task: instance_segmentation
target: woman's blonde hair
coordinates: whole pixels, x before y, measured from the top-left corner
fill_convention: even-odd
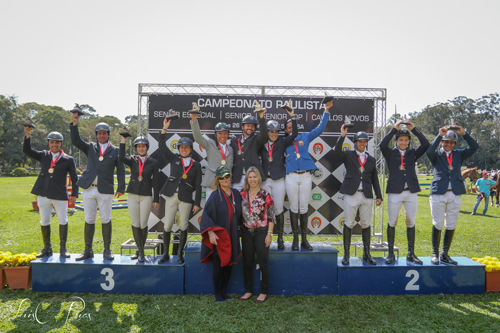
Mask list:
[[[247,170],[245,177],[245,181],[243,190],[247,192],[250,188],[250,186],[248,182],[248,177],[250,173],[250,172],[254,172],[256,174],[258,181],[258,187],[261,188],[262,188],[262,179],[259,171],[256,167],[252,166]]]

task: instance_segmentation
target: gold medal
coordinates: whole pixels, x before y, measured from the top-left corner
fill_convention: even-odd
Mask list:
[[[297,153],[296,155],[298,160],[299,157],[300,159],[300,154]]]
[[[453,170],[453,166],[449,165],[449,170]]]
[[[364,167],[360,167],[359,169],[362,174],[364,171]]]
[[[401,170],[405,170],[405,169],[404,165],[402,165],[398,168]]]
[[[226,160],[221,160],[221,165],[226,165]]]
[[[185,179],[187,179],[187,174],[183,174],[182,178]]]
[[[102,157],[101,155],[99,158],[99,161],[103,161],[104,159],[103,155]]]
[[[299,142],[299,145],[303,146],[304,144],[304,143],[301,139]]]
[[[51,175],[54,171],[54,168],[49,168],[48,171]]]
[[[143,177],[141,176],[140,177],[139,175],[138,180],[140,183],[143,179]]]
[[[269,157],[269,162],[272,162],[273,160],[273,158],[271,157]]]

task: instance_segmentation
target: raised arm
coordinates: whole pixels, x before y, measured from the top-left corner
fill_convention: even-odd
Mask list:
[[[197,142],[200,146],[206,150],[208,150],[209,146],[209,143],[210,139],[205,138],[202,134],[200,128],[199,123],[196,118],[192,116],[193,119],[190,121],[190,125],[192,130],[195,142]]]
[[[415,127],[413,127],[412,132],[418,139],[420,143],[420,145],[416,150],[416,157],[417,159],[421,157],[427,150],[429,148],[430,144],[426,137],[424,136],[422,132]]]
[[[83,141],[80,136],[78,126],[79,117],[77,113],[73,113],[72,115],[72,119],[73,121],[70,125],[71,140],[72,144],[82,151],[86,154],[87,154],[90,147],[90,144]]]
[[[264,113],[267,111],[262,111],[261,113],[260,111],[259,122],[259,131],[260,129],[259,135],[257,141],[257,149],[260,150],[260,149],[267,141],[268,136],[267,135],[267,126],[266,121],[264,117]]]
[[[388,158],[391,150],[389,147],[389,144],[393,137],[397,132],[397,130],[398,129],[394,128],[383,138],[384,139],[380,142],[379,147],[383,155],[386,159]]]
[[[23,152],[29,157],[38,161],[42,161],[41,160],[43,153],[44,152],[34,150],[31,146],[31,139],[30,137],[32,128],[31,128],[27,126],[24,127],[26,134],[23,144]]]
[[[292,118],[292,134],[284,138],[284,146],[287,147],[293,143],[296,138],[298,134],[298,130],[297,123],[295,118]]]
[[[119,160],[123,163],[129,166],[133,166],[132,165],[135,161],[134,162],[133,158],[126,156],[125,149],[125,143],[120,143],[119,154]]]

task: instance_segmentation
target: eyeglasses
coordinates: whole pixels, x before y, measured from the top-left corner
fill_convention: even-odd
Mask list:
[[[227,179],[228,179],[232,176],[229,175],[227,175],[223,177],[219,177],[220,180]]]

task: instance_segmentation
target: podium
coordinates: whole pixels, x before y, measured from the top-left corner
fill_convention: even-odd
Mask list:
[[[105,260],[101,254],[95,254],[93,258],[80,261],[74,260],[79,254],[71,254],[71,258],[61,258],[58,253],[53,255],[32,261],[33,291],[50,292],[112,293],[127,294],[137,293],[142,294],[175,294],[180,295],[184,294],[184,264],[177,264],[177,256],[172,256],[169,262],[158,265],[157,260],[161,257],[146,256],[147,260],[141,263],[136,260],[130,260],[130,256],[115,255],[114,260]]]
[[[336,265],[338,251],[330,245],[315,244],[312,251],[303,249],[296,251],[291,250],[291,244],[286,244],[284,250],[277,249],[277,244],[271,244],[269,255],[270,281],[268,295],[318,295],[337,294],[337,273]],[[213,284],[212,280],[213,264],[206,264],[200,263],[201,249],[201,243],[189,243],[185,250],[185,294],[213,294]],[[238,264],[234,265],[227,293],[234,293],[243,295],[245,291],[243,277],[243,259],[240,255]],[[256,259],[254,271],[253,293],[259,295],[261,282],[258,262]]]
[[[485,292],[485,273],[484,266],[468,258],[462,257],[452,257],[458,262],[457,266],[448,264],[432,265],[429,257],[420,257],[424,265],[417,265],[410,262],[406,263],[406,258],[401,257],[392,264],[386,264],[384,258],[372,258],[377,262],[377,266],[364,263],[361,258],[351,257],[349,266],[342,265],[340,258],[338,262],[338,271],[339,295],[390,295],[413,294],[477,294]]]

